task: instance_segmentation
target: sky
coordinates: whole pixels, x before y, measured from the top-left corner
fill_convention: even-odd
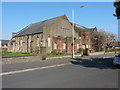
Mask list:
[[[118,22],[116,18],[112,15],[115,13],[115,9],[113,5],[113,2],[2,2],[2,39],[4,40],[11,39],[12,36],[12,32],[17,32],[19,31],[28,25],[34,23],[42,21],[48,19],[52,18],[66,14],[67,18],[68,16],[69,21],[72,21],[72,10],[74,9],[75,14],[74,18],[76,23],[89,28],[97,27],[98,29],[102,29],[106,31],[106,32],[110,32],[116,35],[117,37],[118,31]],[[82,8],[80,8],[80,6],[85,6]]]

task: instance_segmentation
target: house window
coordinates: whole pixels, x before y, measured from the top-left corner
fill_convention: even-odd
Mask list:
[[[89,45],[86,45],[86,48],[89,48]]]
[[[49,36],[48,41],[48,46],[51,46],[51,38]]]
[[[40,41],[40,45],[42,46],[43,42],[44,41]]]
[[[55,41],[54,45],[54,49],[57,49],[57,43]]]
[[[64,36],[65,35],[67,34],[67,29],[63,28],[62,27],[61,32]]]
[[[78,38],[81,39],[81,37]]]
[[[83,44],[82,47],[84,50],[86,45],[84,44]]]
[[[84,40],[86,37],[86,35],[83,35]]]
[[[66,49],[66,43],[64,41],[63,45],[63,49]]]
[[[81,37],[81,32],[77,34],[79,34],[79,37]]]
[[[43,39],[43,34],[41,34],[41,39]]]
[[[28,38],[28,47],[30,47],[31,40],[32,39]]]
[[[77,49],[79,49],[79,44],[77,44]]]
[[[13,52],[15,49],[15,43],[13,41]]]
[[[39,37],[37,37],[37,45],[39,48]]]
[[[22,46],[22,40],[21,38],[20,42],[21,48]]]

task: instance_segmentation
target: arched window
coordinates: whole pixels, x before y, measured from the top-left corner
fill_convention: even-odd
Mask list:
[[[54,49],[57,49],[57,43],[55,41],[54,45]]]
[[[77,44],[77,49],[79,49],[79,44]]]
[[[48,37],[48,46],[51,46],[51,39],[52,38]]]
[[[66,49],[66,43],[64,41],[63,45],[63,49]]]
[[[39,48],[39,37],[37,35],[37,45]]]
[[[89,45],[86,45],[86,48],[89,48]]]
[[[22,40],[21,38],[20,42],[21,48],[22,46]]]
[[[31,40],[29,36],[28,39],[28,46],[30,49]]]

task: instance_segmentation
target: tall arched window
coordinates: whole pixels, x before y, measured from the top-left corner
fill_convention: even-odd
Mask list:
[[[31,40],[29,36],[28,39],[28,46],[30,49]]]
[[[21,38],[20,42],[21,48],[22,46],[22,40]]]
[[[54,45],[54,49],[57,49],[57,43],[55,41]]]
[[[37,47],[39,47],[39,37],[37,35]]]
[[[51,46],[51,39],[52,38],[48,37],[48,46]]]
[[[77,44],[77,49],[79,49],[79,44]]]
[[[64,41],[63,45],[63,49],[66,49],[66,43]]]

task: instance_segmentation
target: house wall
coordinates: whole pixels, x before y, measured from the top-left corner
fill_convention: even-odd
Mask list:
[[[8,51],[13,52],[25,52],[23,53],[28,52],[29,53],[38,51],[39,53],[41,44],[40,43],[42,40],[41,35],[42,37],[42,33],[38,34],[30,35],[27,35],[13,38],[11,42],[9,43],[8,47],[9,47]]]
[[[72,53],[72,46],[73,48],[72,41],[72,26],[67,18],[59,18],[55,23],[51,24],[48,26],[44,26],[43,29],[43,33],[36,34],[30,35],[26,35],[18,37],[16,37],[12,38],[11,42],[9,43],[9,47],[8,51],[15,52],[29,52],[27,53],[35,52],[39,52],[40,54],[40,48],[42,47],[46,47],[46,53],[50,53],[55,50],[57,51],[57,52],[68,53]],[[88,48],[91,48],[90,43],[90,32],[80,32],[81,34],[81,36],[79,36],[79,33],[75,31],[74,35],[75,37],[75,43],[74,45],[75,49],[75,53],[79,52],[79,48],[82,48],[82,46],[84,43],[87,47],[88,44]],[[83,36],[84,34],[86,38],[84,40],[84,36]],[[55,49],[55,45],[56,45],[56,49]]]
[[[70,21],[65,18],[61,18],[56,21],[56,22],[49,26],[44,27],[44,28],[43,32],[44,30],[43,34],[44,40],[46,42],[46,46],[45,44],[47,51],[47,53],[51,53],[54,49],[53,50],[53,45],[56,41],[57,42],[59,49],[58,51],[63,52],[65,52],[65,50],[62,50],[62,48],[65,41],[66,44],[65,39],[67,37],[72,37],[72,27],[70,23],[68,22]],[[62,40],[59,40],[55,41],[57,40],[52,38],[56,37],[60,37],[59,36],[64,38],[63,42]],[[76,31],[75,33],[75,37],[78,38],[78,35]],[[50,45],[48,45],[48,41],[49,37],[51,41],[50,40]],[[72,43],[71,41],[70,45]],[[70,52],[71,54],[71,51]]]

